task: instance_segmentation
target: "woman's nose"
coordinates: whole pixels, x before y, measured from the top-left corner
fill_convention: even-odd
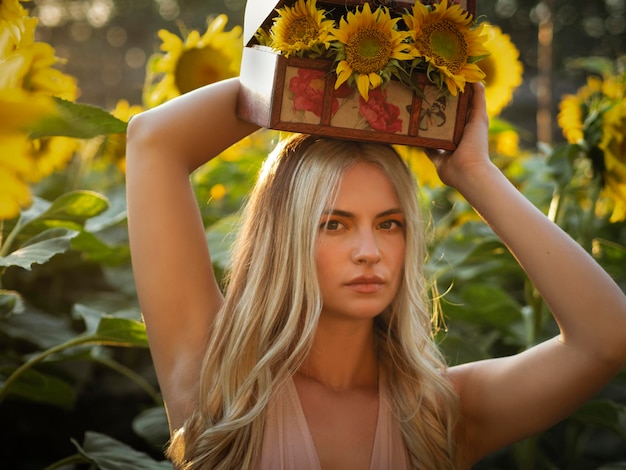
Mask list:
[[[361,264],[370,264],[377,263],[381,257],[380,251],[374,232],[369,230],[367,231],[360,231],[356,236],[355,245],[353,251],[353,262]]]

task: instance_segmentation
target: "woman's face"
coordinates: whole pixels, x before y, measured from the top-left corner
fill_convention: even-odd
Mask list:
[[[323,302],[323,315],[359,319],[370,319],[381,313],[392,301],[398,290],[403,271],[405,247],[405,220],[395,191],[390,181],[380,168],[371,164],[359,163],[346,171],[341,182],[335,207],[327,209],[321,220],[316,249],[316,264]]]

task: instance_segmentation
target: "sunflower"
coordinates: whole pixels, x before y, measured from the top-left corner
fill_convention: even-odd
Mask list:
[[[352,86],[356,83],[359,93],[366,102],[369,98],[369,90],[378,87],[391,78],[394,68],[399,67],[398,60],[410,60],[414,57],[409,52],[410,46],[404,41],[409,37],[408,32],[397,30],[396,25],[400,18],[392,19],[388,9],[380,6],[374,13],[366,2],[359,11],[358,6],[355,12],[347,12],[347,18],[341,18],[339,28],[333,30],[332,35],[337,42],[333,45],[337,50],[337,58],[338,64],[336,68],[337,78],[335,85],[336,90],[345,82]]]
[[[0,119],[0,136],[27,132],[29,126],[40,119],[55,112],[55,106],[54,102],[50,97],[41,95],[34,95],[21,89],[0,88],[0,116],[7,117]]]
[[[269,33],[269,45],[275,50],[279,51],[287,57],[292,54],[302,57],[316,58],[321,56],[330,46],[330,34],[334,27],[334,20],[326,19],[324,10],[318,10],[316,6],[316,0],[298,0],[293,7],[286,6],[277,10],[278,16],[274,18],[273,25]]]
[[[0,0],[0,21],[4,21],[11,22],[26,16],[27,12],[21,4],[19,0]]]
[[[478,82],[482,80],[485,75],[475,62],[489,53],[484,44],[487,38],[482,25],[474,27],[474,18],[457,4],[448,5],[448,0],[443,0],[432,7],[427,7],[418,1],[413,5],[412,14],[404,14],[403,18],[410,32],[413,42],[413,55],[427,64],[427,75],[433,82],[441,88],[445,85],[450,93],[454,96],[463,91],[466,83]]]
[[[126,168],[126,136],[123,132],[122,134],[110,134],[102,137],[103,140],[102,147],[99,152],[104,159],[115,164],[120,171],[125,172]],[[134,116],[143,111],[143,107],[138,105],[131,105],[127,100],[121,99],[117,103],[111,114],[115,117],[127,123]]]
[[[419,147],[400,145],[394,145],[394,149],[398,152],[401,157],[407,161],[415,174],[420,187],[437,188],[444,187],[443,183],[439,177],[435,166],[425,152],[423,148]]]
[[[611,211],[610,222],[626,220],[626,105],[624,101],[624,91],[626,87],[626,72],[616,74],[606,73],[602,76],[593,76],[588,78],[586,84],[581,87],[575,95],[565,95],[559,104],[558,122],[568,143],[579,146],[581,152],[590,162],[593,173],[601,187],[600,208]]]
[[[39,21],[35,18],[28,17],[27,11],[23,8],[18,0],[4,0],[0,2],[0,58],[5,58],[13,52],[15,45],[21,42],[24,35],[28,35],[28,30],[33,31]]]
[[[603,82],[601,78],[593,76],[588,78],[586,85],[582,86],[575,95],[565,95],[561,100],[559,104],[559,112],[557,116],[557,121],[562,130],[563,135],[570,144],[584,144],[592,147],[597,145],[601,137],[598,118],[600,118],[603,110],[607,105],[605,96],[602,92]]]
[[[523,66],[519,59],[519,51],[511,41],[510,36],[503,33],[499,26],[483,23],[488,39],[483,44],[490,54],[476,64],[485,74],[484,80],[488,116],[494,117],[500,114],[503,108],[511,102],[514,90],[522,84]]]
[[[182,31],[183,39],[165,30],[159,30],[158,35],[162,41],[160,48],[163,52],[154,55],[150,61],[144,89],[144,104],[148,107],[154,107],[175,97],[206,85],[238,75],[242,52],[242,31],[240,26],[235,26],[228,33],[224,30],[229,18],[223,14],[207,21],[207,31],[201,36],[195,29],[190,32]]]
[[[29,187],[54,171],[63,168],[72,156],[77,146],[77,141],[63,137],[54,137],[32,140],[28,138],[29,128],[38,120],[55,112],[54,96],[72,100],[78,96],[78,88],[75,79],[54,68],[61,60],[56,57],[54,48],[48,44],[35,41],[36,18],[29,17],[27,12],[18,2],[2,0],[0,4],[0,60],[2,67],[0,78],[0,112],[2,116],[0,130],[2,137],[0,144],[0,219],[18,216],[20,210],[30,204],[31,198]]]
[[[29,143],[26,135],[15,135],[3,136],[0,140],[0,220],[16,217],[21,209],[30,205],[32,198],[29,185],[35,172],[35,163],[28,153]]]
[[[616,102],[604,113],[602,136],[598,146],[603,151],[604,163],[604,191],[607,197],[614,201],[614,206],[610,220],[612,222],[626,220],[626,103],[623,96],[626,74],[621,80],[621,92],[612,97]],[[612,88],[612,81],[608,80],[604,90]]]

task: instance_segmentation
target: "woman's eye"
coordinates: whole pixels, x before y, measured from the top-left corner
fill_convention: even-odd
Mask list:
[[[339,221],[335,220],[330,220],[323,222],[320,227],[321,229],[328,230],[337,230],[341,227],[341,223]]]
[[[388,220],[381,222],[379,225],[380,228],[385,230],[389,230],[397,228],[402,228],[403,226],[402,222],[397,220]]]

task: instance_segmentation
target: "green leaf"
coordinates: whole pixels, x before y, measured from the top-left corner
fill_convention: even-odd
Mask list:
[[[46,312],[35,310],[30,306],[23,314],[13,316],[1,324],[2,332],[14,338],[27,341],[43,350],[50,348],[70,340],[75,337],[75,331],[72,329],[70,319],[65,316],[57,316]]]
[[[523,320],[522,310],[520,305],[504,290],[500,287],[486,284],[470,284],[460,288],[460,296],[450,294],[444,297],[444,310],[447,316],[454,320],[460,320],[472,324],[493,327],[503,332],[508,331],[515,323]]]
[[[87,220],[99,215],[108,208],[108,200],[102,195],[92,191],[84,190],[79,190],[63,194],[51,203],[40,198],[35,198],[31,207],[22,213],[17,224],[13,229],[11,235],[11,247],[7,246],[3,248],[6,252],[15,247],[28,244],[30,239],[51,228],[64,228],[76,231],[82,230]]]
[[[132,421],[132,427],[135,433],[140,436],[149,443],[156,449],[162,449],[168,441],[170,436],[166,412],[164,406],[158,406],[144,411]]]
[[[596,259],[615,280],[626,277],[626,272],[623,267],[626,267],[626,247],[614,241],[598,238],[597,238],[592,241],[592,253]]]
[[[28,241],[28,244],[6,256],[0,258],[0,266],[4,267],[15,266],[20,267],[27,270],[31,270],[33,264],[43,264],[50,260],[55,255],[65,252],[69,249],[71,239],[76,236],[79,232],[62,228],[56,228],[47,230]]]
[[[607,57],[595,56],[583,57],[567,60],[565,66],[571,70],[581,70],[603,76],[607,76],[613,74],[614,65],[613,61]]]
[[[589,424],[605,428],[614,432],[622,438],[626,440],[626,405],[619,404],[607,399],[594,400],[587,403],[580,408],[572,417],[576,420],[585,424]]]
[[[551,170],[553,178],[562,186],[566,186],[572,179],[574,172],[573,162],[580,153],[581,149],[579,145],[572,144],[558,146],[550,155],[548,159],[548,165]]]
[[[30,135],[33,139],[42,137],[63,136],[84,139],[92,138],[100,135],[126,133],[127,123],[120,120],[101,108],[90,105],[72,102],[55,97],[58,115],[44,118],[34,125]]]
[[[102,197],[106,197],[109,206],[107,210],[96,216],[89,219],[85,224],[85,230],[91,232],[98,232],[116,225],[126,220],[127,215],[126,204],[126,188],[122,185],[106,193],[106,195],[102,195]]]
[[[11,383],[8,394],[28,400],[52,405],[60,407],[64,409],[71,409],[74,403],[76,396],[74,386],[55,376],[38,371],[31,368],[21,373],[17,379]]]
[[[139,470],[173,470],[172,464],[167,461],[156,461],[146,454],[138,451],[121,442],[114,439],[106,435],[87,430],[82,448],[76,441],[72,441],[79,451],[82,454],[96,465],[100,470],[126,470],[130,469]]]
[[[217,222],[210,226],[206,232],[206,236],[207,242],[211,248],[211,256],[213,263],[223,269],[229,264],[230,258],[230,252],[238,230],[240,222],[240,217],[237,214],[224,217]]]
[[[116,266],[126,262],[130,259],[130,251],[128,245],[117,247],[112,247],[106,244],[93,234],[88,232],[83,231],[76,237],[72,241],[71,245],[73,249],[83,252],[88,260],[94,261],[109,266]]]
[[[10,290],[4,290],[0,289],[0,318],[7,317],[13,314],[18,314],[24,312],[24,304],[23,299],[20,293],[16,291]]]
[[[86,333],[81,342],[102,342],[108,345],[127,347],[140,347],[144,348],[148,347],[148,343],[145,325],[140,321],[132,319],[116,317],[86,306],[77,303],[74,307],[74,312],[83,318],[87,329]]]
[[[103,317],[100,321],[95,336],[100,340],[108,344],[115,343],[119,345],[148,348],[148,343],[147,336],[144,324],[138,321],[121,318]]]
[[[75,230],[80,230],[84,225],[87,220],[104,212],[109,207],[108,200],[100,194],[93,191],[83,190],[78,190],[61,195],[51,203],[45,211],[30,221],[22,227],[22,231],[32,236],[42,230],[54,227],[63,227]]]

